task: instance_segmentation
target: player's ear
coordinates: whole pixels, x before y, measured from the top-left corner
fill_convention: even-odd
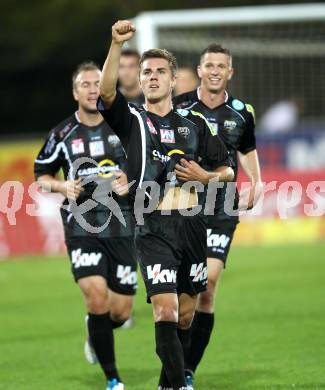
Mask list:
[[[76,92],[75,88],[73,88],[72,91],[73,96],[75,101],[78,101],[79,100],[77,90]]]
[[[232,68],[231,68],[228,76],[228,80],[232,80],[230,79],[232,78],[234,73],[234,69]]]
[[[171,81],[171,88],[173,89],[175,87],[177,79],[177,75],[173,75]]]
[[[201,67],[199,64],[197,67],[197,73],[199,78],[201,79],[202,78]]]

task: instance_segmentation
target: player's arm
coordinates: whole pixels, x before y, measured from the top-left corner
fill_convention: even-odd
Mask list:
[[[114,173],[115,178],[111,183],[113,191],[118,195],[121,196],[123,196],[129,193],[129,189],[127,176],[123,171],[119,171]]]
[[[210,180],[224,182],[232,181],[234,178],[234,174],[233,170],[229,165],[228,153],[226,147],[220,138],[210,127],[205,117],[199,113],[195,113],[193,118],[199,126],[199,157],[212,169],[208,171],[194,161],[186,161],[185,159],[181,159],[179,164],[176,165],[175,173],[180,180],[187,181],[198,181],[207,186]]]
[[[221,166],[217,167],[214,171],[207,171],[194,161],[188,161],[184,159],[180,159],[180,164],[176,164],[175,171],[177,178],[183,181],[198,181],[205,185],[206,185],[211,181],[209,180],[224,182],[232,181],[234,177],[234,173],[232,168],[228,166]]]
[[[125,42],[132,38],[135,32],[135,28],[130,21],[117,21],[112,27],[112,39],[108,55],[105,62],[103,67],[102,72],[100,83],[100,93],[101,97],[104,102],[106,108],[110,108],[116,96],[116,89],[118,78],[118,74],[120,58],[123,44]]]
[[[238,149],[238,158],[241,165],[251,184],[250,188],[241,191],[239,195],[239,210],[253,208],[262,193],[263,187],[258,156],[256,149],[255,124],[255,116],[254,109],[251,105],[247,104],[245,114],[246,122],[243,135]]]
[[[37,181],[46,192],[57,192],[70,199],[75,199],[79,196],[83,189],[80,183],[82,179],[64,181],[56,177],[59,171],[66,161],[61,149],[62,144],[57,132],[54,128],[49,134],[49,135],[43,146],[39,152],[34,162],[34,174]]]
[[[255,205],[262,193],[263,185],[261,177],[260,166],[258,156],[256,149],[255,149],[245,154],[238,152],[239,161],[242,167],[244,172],[249,179],[251,184],[250,188],[246,190],[241,191],[239,201],[239,209],[251,209]]]
[[[76,200],[79,197],[80,193],[84,191],[83,187],[81,185],[81,178],[74,180],[68,180],[64,181],[64,180],[57,179],[53,176],[49,174],[44,174],[37,177],[37,181],[46,192],[54,192],[61,193],[65,197],[72,200]]]

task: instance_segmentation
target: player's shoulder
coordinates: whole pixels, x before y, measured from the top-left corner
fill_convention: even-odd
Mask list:
[[[78,120],[77,113],[74,113],[67,118],[62,121],[52,128],[50,132],[50,136],[54,137],[57,142],[59,142],[63,140],[69,133],[79,125],[80,121]]]
[[[195,90],[178,95],[174,97],[173,98],[173,103],[176,108],[180,108],[181,109],[190,107],[198,101],[197,89],[195,89]]]
[[[177,114],[186,120],[197,126],[198,131],[201,131],[208,128],[212,136],[217,135],[217,131],[209,124],[209,122],[205,116],[200,112],[194,109],[178,108],[179,109],[176,108],[175,110]]]
[[[236,111],[246,119],[249,118],[253,118],[254,121],[255,119],[255,111],[253,105],[242,100],[231,96],[229,96],[227,101],[227,105],[232,109]]]

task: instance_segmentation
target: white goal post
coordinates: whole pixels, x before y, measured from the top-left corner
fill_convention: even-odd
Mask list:
[[[282,99],[296,98],[302,102],[302,118],[308,126],[314,127],[325,123],[325,3],[298,4],[218,8],[146,12],[140,14],[133,19],[137,29],[137,33],[134,40],[131,44],[141,52],[154,47],[164,48],[174,53],[180,65],[190,65],[195,67],[198,63],[200,53],[209,43],[216,42],[229,48],[234,58],[235,77],[230,86],[232,94],[254,104],[258,115],[262,114],[271,104]]]

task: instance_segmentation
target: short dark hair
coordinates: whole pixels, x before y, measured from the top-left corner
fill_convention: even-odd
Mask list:
[[[94,62],[92,61],[85,61],[80,64],[77,67],[73,73],[72,78],[72,84],[73,88],[75,88],[76,82],[76,80],[78,76],[81,72],[86,71],[100,70],[99,66]]]
[[[124,49],[123,51],[122,49],[121,56],[136,57],[139,62],[140,58],[140,55],[138,51],[134,49]]]
[[[208,53],[222,53],[227,55],[230,59],[231,62],[232,58],[232,57],[229,49],[226,48],[219,44],[215,43],[212,43],[209,45],[201,52],[200,59],[202,61],[203,56]]]
[[[141,57],[140,59],[139,66],[141,67],[142,63],[146,60],[150,58],[161,58],[167,60],[168,63],[173,76],[175,76],[177,72],[178,64],[177,66],[177,61],[174,55],[168,51],[164,49],[160,49],[156,48],[155,49],[151,49],[144,52]]]

